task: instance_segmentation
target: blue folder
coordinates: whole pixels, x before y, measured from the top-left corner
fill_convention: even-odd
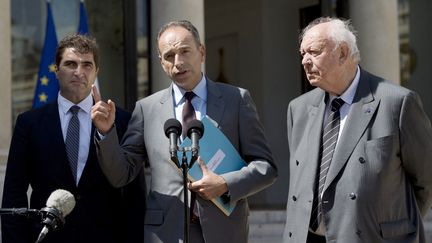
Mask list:
[[[221,130],[218,129],[210,118],[206,116],[201,121],[204,126],[204,135],[199,141],[199,148],[200,146],[199,154],[201,158],[210,170],[219,175],[229,172],[236,171],[247,165],[238,152]],[[219,197],[212,200],[212,202],[228,216],[229,216],[235,207],[236,203]],[[195,162],[192,168],[190,168],[188,176],[191,181],[195,181],[202,178],[202,171],[197,161]],[[185,147],[190,146],[191,142],[189,138],[186,138],[180,146]],[[188,161],[190,160],[190,153],[187,153]]]

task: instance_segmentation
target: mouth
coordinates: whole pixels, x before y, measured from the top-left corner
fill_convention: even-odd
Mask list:
[[[72,80],[69,82],[73,85],[77,85],[86,84],[86,82],[81,80]]]
[[[311,76],[315,75],[314,74],[310,72],[307,72],[305,73],[307,77]]]
[[[306,75],[309,76],[315,76],[319,73],[309,70],[305,70]]]
[[[175,76],[181,76],[189,72],[187,71],[189,70],[182,70],[177,72],[176,71]]]

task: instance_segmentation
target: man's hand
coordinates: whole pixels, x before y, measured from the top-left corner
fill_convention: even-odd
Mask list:
[[[195,192],[204,199],[209,200],[213,199],[220,196],[229,190],[224,178],[216,174],[209,170],[199,156],[198,162],[204,176],[198,181],[192,182],[188,185],[189,189]]]
[[[109,99],[107,103],[101,100],[101,97],[95,85],[92,85],[92,93],[95,104],[93,106],[91,110],[91,118],[93,122],[93,123],[97,129],[101,134],[105,134],[108,133],[113,126],[115,118],[115,111],[116,111],[114,102],[110,100]]]

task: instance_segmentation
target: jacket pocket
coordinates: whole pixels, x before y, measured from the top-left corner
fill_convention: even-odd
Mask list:
[[[161,210],[155,210],[147,209],[145,213],[145,224],[148,225],[160,225],[164,222],[164,218],[163,211]]]
[[[387,136],[381,137],[367,141],[366,143],[366,147],[370,149],[381,149],[379,150],[386,149],[390,149],[392,146],[394,142],[394,135],[389,135]]]
[[[416,228],[412,223],[412,222],[407,219],[402,219],[404,220],[399,220],[395,221],[387,222],[380,223],[380,227],[381,235],[384,239],[390,239],[410,234],[416,232]]]
[[[391,166],[391,160],[394,159],[397,153],[397,147],[395,144],[396,140],[393,134],[389,136],[381,137],[376,139],[370,140],[366,142],[365,150],[367,161],[369,161],[368,166],[369,166],[368,171],[375,174],[381,173],[384,171],[388,171],[388,166]]]

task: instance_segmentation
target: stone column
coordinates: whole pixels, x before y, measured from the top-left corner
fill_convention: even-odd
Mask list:
[[[351,0],[349,2],[350,16],[354,26],[358,32],[358,44],[362,60],[359,65],[377,75],[393,81],[399,84],[400,80],[399,40],[398,25],[398,21],[397,0]]]
[[[151,61],[151,92],[153,93],[169,86],[171,81],[164,72],[160,64],[157,50],[156,39],[159,28],[165,23],[176,20],[189,20],[198,29],[202,43],[205,39],[204,32],[204,0],[178,0],[174,1],[170,0],[151,0],[151,22],[150,20],[151,27],[150,31]]]
[[[0,116],[0,202],[3,194],[3,186],[8,152],[12,130],[12,114],[11,93],[12,91],[11,86],[12,78],[11,70],[12,72],[11,64],[12,60],[11,53],[11,21],[10,10],[11,12],[10,0],[3,1],[0,1],[0,34],[0,48],[1,52],[0,65]]]
[[[6,161],[11,135],[12,128],[11,103],[11,33],[11,18],[10,13],[11,9],[10,4],[10,0],[6,0],[4,1],[0,1],[0,34],[0,50],[2,50],[1,54],[0,63],[0,109],[1,113],[0,118],[0,122],[1,126],[0,131],[0,165],[3,166]]]

